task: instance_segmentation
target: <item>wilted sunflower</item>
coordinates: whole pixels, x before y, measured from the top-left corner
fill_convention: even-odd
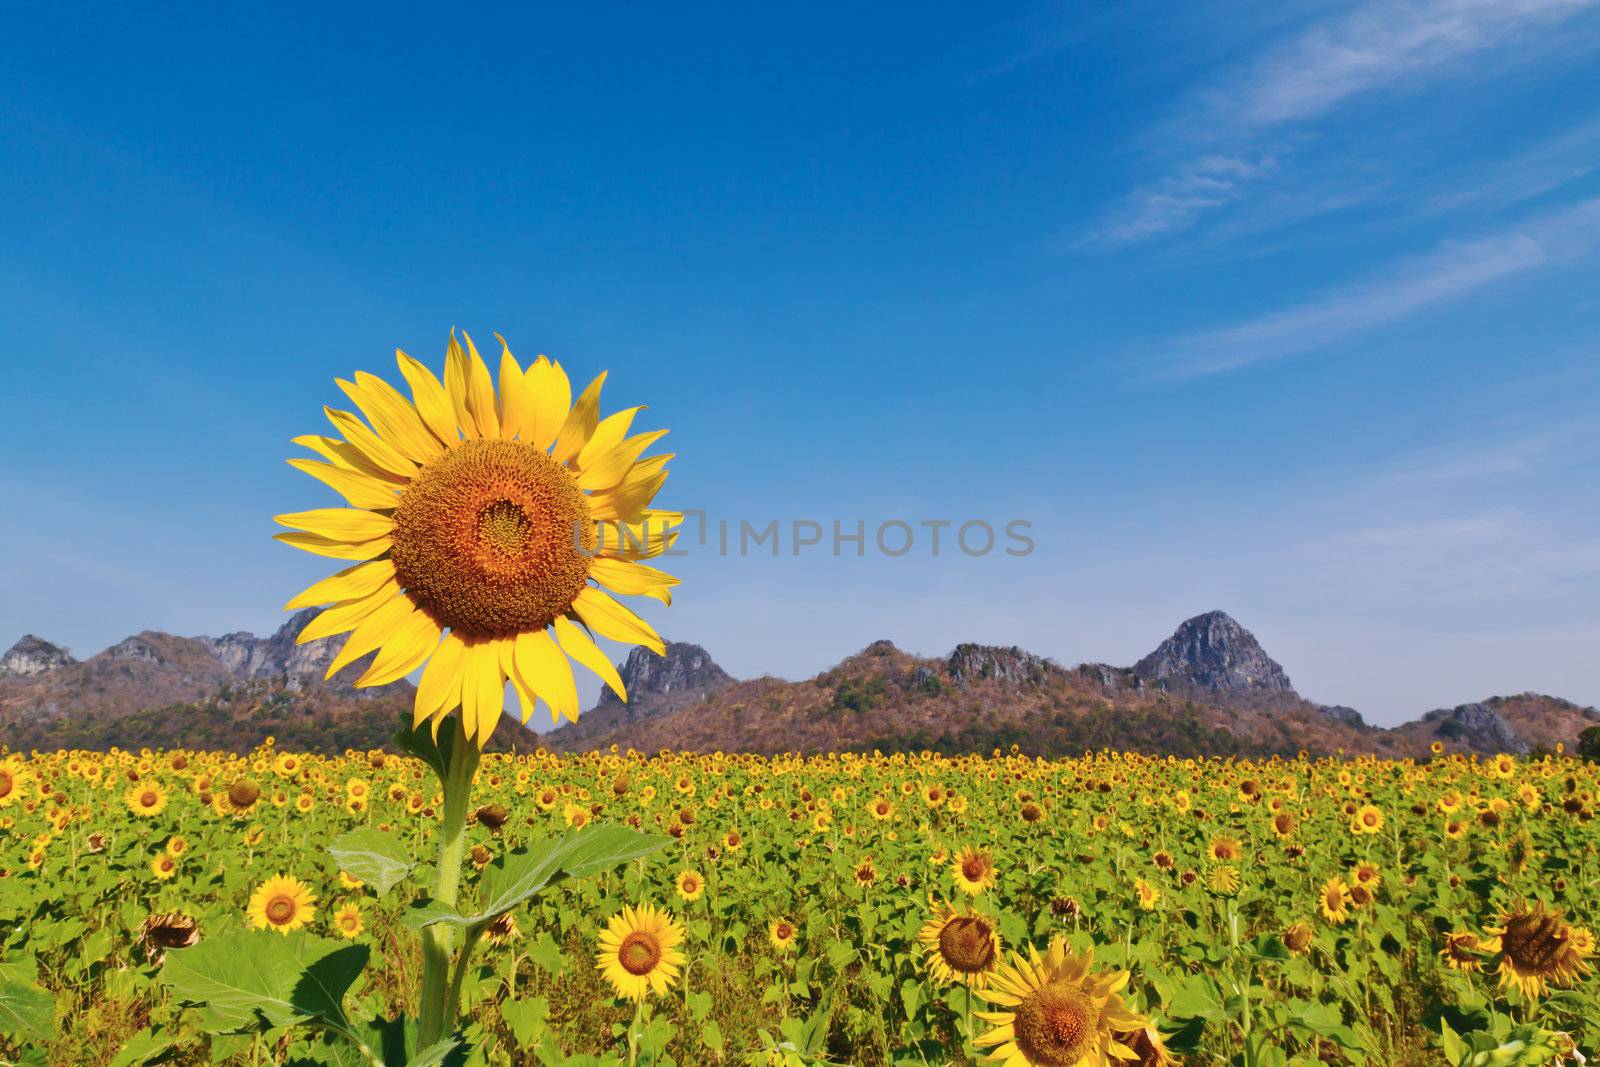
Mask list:
[[[1310,951],[1314,938],[1314,932],[1310,924],[1302,920],[1293,922],[1283,930],[1281,937],[1285,946],[1292,955],[1305,955]]]
[[[599,934],[600,950],[597,954],[597,963],[606,979],[621,997],[639,1002],[651,993],[664,994],[677,976],[684,957],[677,947],[683,940],[684,930],[669,914],[646,903],[637,907],[627,906],[609,921],[607,928]]]
[[[1129,980],[1128,971],[1092,973],[1093,949],[1080,956],[1068,950],[1064,939],[1057,937],[1043,955],[1030,945],[1027,959],[1013,952],[1012,963],[1001,966],[977,995],[1005,1010],[974,1013],[995,1027],[973,1041],[979,1048],[995,1047],[986,1059],[1010,1067],[1107,1067],[1115,1061],[1133,1059],[1137,1054],[1114,1035],[1141,1030],[1149,1024],[1146,1018],[1124,1008],[1119,993]]]
[[[1501,914],[1499,926],[1486,929],[1481,948],[1484,952],[1497,955],[1500,987],[1515,986],[1529,1001],[1543,996],[1548,984],[1567,985],[1589,970],[1588,958],[1592,951],[1592,939],[1586,932],[1580,933],[1563,920],[1560,909],[1549,909],[1541,902],[1515,904]]]
[[[139,943],[148,958],[159,967],[168,951],[191,947],[199,941],[200,933],[197,921],[191,916],[177,912],[150,914],[141,925],[138,937]]]
[[[935,981],[943,983],[964,982],[975,988],[982,986],[1000,960],[1000,942],[994,921],[972,912],[961,912],[946,904],[931,916],[917,934],[917,941],[923,945],[928,971]]]
[[[997,876],[994,860],[989,850],[969,846],[961,850],[954,859],[951,866],[952,879],[958,889],[970,896],[975,896],[994,886]]]
[[[669,549],[682,516],[648,506],[665,481],[670,454],[640,458],[666,431],[627,435],[640,407],[599,418],[602,372],[574,402],[566,371],[542,355],[524,370],[503,342],[497,384],[468,336],[463,348],[451,334],[443,384],[419,362],[397,351],[399,370],[412,389],[409,400],[380,378],[361,372],[337,383],[363,414],[324,409],[339,435],[295,438],[326,461],[295,459],[290,464],[330,485],[352,506],[280,515],[276,521],[298,532],[276,535],[297,548],[354,563],[291,600],[285,609],[330,604],[298,635],[298,642],[349,633],[327,676],[376,651],[356,686],[384,686],[425,665],[414,703],[414,724],[439,723],[459,706],[466,735],[480,746],[489,739],[503,712],[505,682],[511,681],[526,722],[537,698],[546,701],[554,720],[578,718],[579,701],[569,658],[584,664],[625,700],[624,684],[591,634],[665,652],[657,632],[610,594],[650,596],[669,604],[675,578],[638,562]]]
[[[1482,945],[1479,936],[1470,932],[1452,932],[1446,935],[1444,946],[1439,953],[1440,958],[1452,969],[1467,973],[1475,973],[1482,969],[1483,962],[1480,953]]]
[[[248,904],[247,915],[252,926],[259,929],[272,929],[284,935],[309,923],[315,912],[315,897],[304,883],[291,876],[277,875],[269,878],[253,892]]]
[[[1147,1025],[1139,1030],[1114,1034],[1115,1038],[1134,1052],[1135,1058],[1131,1060],[1117,1060],[1118,1067],[1169,1067],[1176,1062],[1168,1050],[1161,1032],[1153,1025]]]

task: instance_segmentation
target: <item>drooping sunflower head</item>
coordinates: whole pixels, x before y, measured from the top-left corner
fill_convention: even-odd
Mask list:
[[[1144,1029],[1150,1021],[1124,1007],[1119,994],[1130,978],[1127,971],[1094,973],[1092,949],[1079,956],[1067,949],[1064,939],[1057,938],[1043,955],[1030,945],[1028,959],[1014,953],[1011,963],[999,967],[978,995],[1000,1009],[974,1013],[994,1027],[973,1042],[980,1048],[993,1047],[987,1060],[1009,1065],[1035,1065],[1039,1067],[1080,1067],[1136,1058],[1138,1054],[1115,1035]]]
[[[946,905],[933,914],[920,930],[916,938],[923,947],[929,973],[937,982],[966,982],[975,988],[983,985],[1000,960],[1000,943],[996,926],[991,919],[973,912],[962,912]]]
[[[1341,876],[1333,876],[1325,883],[1320,892],[1320,910],[1326,920],[1336,925],[1344,923],[1349,917],[1352,900],[1349,887]]]
[[[1473,973],[1481,970],[1483,961],[1480,954],[1481,944],[1480,938],[1474,932],[1450,932],[1446,935],[1444,944],[1439,953],[1440,958],[1452,969],[1468,973]]]
[[[1498,954],[1499,985],[1516,987],[1529,1001],[1542,996],[1550,984],[1568,985],[1588,971],[1593,939],[1584,932],[1580,934],[1564,920],[1560,910],[1547,908],[1542,902],[1515,904],[1501,914],[1499,926],[1488,929],[1482,947],[1485,952]]]
[[[139,944],[150,959],[159,965],[169,950],[190,948],[200,940],[200,926],[192,916],[179,912],[168,912],[150,914],[141,925],[138,937]]]
[[[276,875],[263,882],[253,893],[247,906],[247,915],[252,926],[259,929],[270,929],[285,935],[308,924],[315,914],[315,896],[304,883],[291,876]]]
[[[565,370],[542,356],[524,369],[503,343],[497,385],[469,337],[460,345],[452,334],[442,383],[425,366],[401,352],[397,358],[410,398],[370,373],[337,382],[362,414],[326,409],[338,437],[306,436],[295,440],[321,457],[290,462],[338,491],[349,505],[278,516],[294,532],[277,536],[290,545],[354,564],[289,601],[288,609],[327,605],[300,633],[299,641],[349,634],[327,671],[329,677],[362,657],[374,657],[355,685],[383,686],[425,666],[417,693],[413,719],[438,725],[458,707],[467,737],[481,746],[499,722],[508,680],[518,696],[523,722],[542,698],[555,720],[578,717],[578,697],[569,660],[581,662],[626,700],[622,680],[593,640],[595,635],[664,651],[664,643],[650,626],[610,594],[644,595],[669,604],[676,579],[640,562],[670,549],[681,514],[650,508],[671,455],[643,456],[666,431],[628,435],[639,407],[599,417],[601,375],[574,401]]]
[[[1115,1033],[1115,1039],[1134,1053],[1135,1058],[1131,1060],[1113,1060],[1121,1067],[1171,1067],[1175,1062],[1159,1029],[1152,1025],[1147,1025],[1136,1031]]]
[[[1288,925],[1282,932],[1281,937],[1285,946],[1289,952],[1295,955],[1306,955],[1310,950],[1314,940],[1314,932],[1310,924],[1302,920],[1298,920]]]
[[[628,906],[610,920],[607,927],[599,936],[600,949],[597,955],[597,965],[620,997],[636,1001],[642,1000],[652,993],[665,994],[678,974],[685,957],[677,947],[683,940],[684,930],[667,912],[658,910],[648,903],[636,907]]]

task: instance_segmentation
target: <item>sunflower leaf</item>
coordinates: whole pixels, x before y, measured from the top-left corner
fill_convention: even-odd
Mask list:
[[[344,871],[362,881],[370,884],[381,897],[408,875],[415,866],[415,861],[408,848],[396,836],[369,828],[361,828],[343,834],[328,846],[328,850]]]
[[[19,1040],[51,1040],[55,1035],[55,1003],[52,995],[32,982],[20,981],[9,977],[0,982],[0,1031]]]

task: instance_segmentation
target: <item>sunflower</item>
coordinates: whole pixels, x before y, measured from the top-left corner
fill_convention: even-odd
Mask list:
[[[697,870],[688,869],[679,873],[676,879],[676,888],[679,895],[685,902],[699,899],[705,891],[705,879]]]
[[[1212,859],[1219,862],[1231,862],[1240,859],[1243,849],[1241,841],[1237,838],[1226,836],[1220,836],[1211,841],[1209,847],[1209,854]]]
[[[1348,919],[1352,900],[1348,886],[1342,877],[1337,875],[1330,878],[1323,887],[1320,894],[1320,910],[1326,920],[1336,925],[1340,925]]]
[[[249,900],[247,914],[252,926],[259,929],[272,929],[283,934],[305,926],[314,915],[316,898],[302,882],[291,876],[277,875],[269,878],[256,889]]]
[[[26,766],[14,758],[0,760],[0,807],[7,807],[22,798],[24,787],[28,782],[29,772]]]
[[[1141,877],[1135,880],[1135,889],[1138,899],[1138,906],[1144,911],[1154,910],[1160,902],[1161,891]]]
[[[1375,805],[1367,804],[1362,806],[1351,816],[1350,825],[1351,832],[1359,834],[1376,834],[1382,830],[1384,823],[1383,813]]]
[[[917,935],[917,939],[923,946],[928,969],[934,980],[941,983],[964,982],[976,988],[984,984],[1000,959],[1000,943],[996,927],[992,920],[972,912],[960,912],[946,904],[928,919]]]
[[[788,952],[794,947],[798,932],[795,926],[788,920],[780,918],[771,921],[768,926],[768,938],[773,948],[779,952]]]
[[[988,849],[965,847],[954,859],[951,866],[951,874],[956,887],[969,896],[975,896],[994,886],[997,879],[997,873],[992,855]]]
[[[497,385],[469,336],[462,347],[451,333],[443,384],[423,364],[397,351],[398,369],[411,387],[409,400],[382,379],[362,372],[337,383],[364,415],[325,408],[338,436],[304,436],[295,440],[325,460],[297,459],[289,463],[333,487],[351,505],[277,516],[292,531],[277,538],[305,551],[353,562],[288,602],[286,610],[330,604],[301,631],[298,642],[349,633],[341,650],[328,666],[328,677],[366,655],[377,653],[355,685],[378,686],[394,682],[426,664],[416,693],[413,722],[438,724],[459,706],[466,735],[481,748],[501,719],[506,681],[514,687],[524,723],[541,697],[556,720],[578,716],[579,700],[569,658],[580,662],[625,700],[624,684],[592,635],[666,651],[658,633],[610,594],[648,596],[669,604],[676,579],[638,561],[662,555],[672,544],[683,515],[649,508],[665,480],[670,454],[640,458],[666,431],[627,436],[640,407],[599,418],[602,372],[574,402],[567,373],[542,355],[524,370],[502,340]]]
[[[1308,922],[1298,920],[1293,922],[1282,931],[1281,938],[1285,946],[1290,953],[1296,955],[1304,955],[1310,952],[1314,938],[1314,931]]]
[[[362,933],[364,927],[363,918],[357,905],[353,903],[346,903],[335,912],[332,919],[333,930],[341,939],[353,939]]]
[[[138,942],[148,958],[157,965],[161,964],[169,950],[190,948],[200,940],[199,924],[192,916],[178,912],[150,914],[139,927]]]
[[[685,955],[677,948],[684,936],[683,928],[666,912],[642,903],[637,907],[627,906],[609,921],[607,928],[599,934],[600,949],[596,958],[603,975],[621,997],[640,1002],[652,993],[665,994],[678,974]]]
[[[131,813],[144,817],[153,817],[163,811],[167,805],[169,795],[156,781],[132,784],[124,793],[124,801]]]
[[[508,911],[493,919],[485,929],[486,935],[491,944],[503,945],[521,938],[521,932],[513,913]]]
[[[1469,932],[1452,932],[1446,935],[1444,946],[1439,953],[1449,968],[1466,973],[1474,973],[1481,970],[1483,962],[1479,953],[1482,946],[1481,940],[1476,934]]]
[[[1108,1067],[1116,1060],[1134,1059],[1138,1054],[1114,1035],[1142,1030],[1149,1020],[1124,1008],[1119,993],[1129,980],[1128,971],[1092,973],[1093,948],[1080,956],[1069,951],[1063,938],[1056,938],[1043,955],[1030,945],[1027,960],[1013,952],[1011,964],[1002,965],[977,995],[1004,1010],[975,1012],[976,1016],[994,1027],[973,1041],[980,1048],[995,1046],[986,1059],[1011,1067]]]
[[[169,852],[163,851],[152,858],[150,865],[151,871],[155,878],[162,881],[170,880],[175,876],[178,866],[178,859]]]
[[[1140,1029],[1130,1032],[1119,1032],[1114,1035],[1118,1041],[1132,1050],[1135,1055],[1134,1060],[1118,1060],[1120,1067],[1171,1067],[1175,1062],[1165,1043],[1163,1035],[1154,1025],[1147,1025]]]
[[[1548,909],[1541,901],[1531,904],[1517,903],[1501,914],[1499,926],[1486,929],[1481,950],[1498,956],[1499,983],[1501,987],[1514,986],[1530,1001],[1544,994],[1548,984],[1567,985],[1589,970],[1588,959],[1593,950],[1592,937],[1585,931],[1579,932],[1565,922],[1559,909]]]

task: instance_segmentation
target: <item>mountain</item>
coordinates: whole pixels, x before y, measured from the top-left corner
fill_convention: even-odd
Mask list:
[[[1295,691],[1285,671],[1244,627],[1224,613],[1212,611],[1188,620],[1132,668],[1089,663],[1070,669],[1019,648],[962,643],[944,658],[917,657],[882,639],[809,680],[791,681],[768,677],[709,686],[693,699],[654,705],[630,717],[605,699],[573,725],[543,736],[546,745],[559,750],[583,750],[608,746],[764,752],[880,749],[887,751],[987,751],[1016,744],[1034,755],[1064,755],[1105,747],[1184,755],[1291,755],[1299,751],[1424,756],[1435,739],[1451,748],[1480,752],[1551,750],[1558,741],[1572,747],[1583,727],[1600,723],[1600,711],[1529,693],[1437,712],[1393,730],[1370,727],[1355,708],[1310,702]],[[643,678],[638,700],[650,702],[648,682]],[[639,668],[637,649],[622,668]]]
[[[590,747],[594,739],[650,718],[667,714],[694,702],[704,700],[733,684],[735,680],[716,664],[701,646],[678,642],[667,642],[664,657],[641,647],[633,648],[624,662],[618,665],[618,672],[629,699],[625,702],[608,686],[603,688],[598,704],[575,723],[566,724],[544,735],[543,742],[562,751]]]
[[[1131,668],[1136,676],[1167,689],[1228,694],[1277,694],[1296,695],[1288,677],[1280,665],[1268,655],[1253,635],[1223,611],[1211,611],[1184,621],[1173,634]]]
[[[1256,755],[1335,752],[1423,757],[1437,740],[1452,750],[1523,753],[1574,745],[1581,730],[1600,723],[1600,712],[1553,697],[1526,693],[1436,710],[1393,730],[1369,727],[1355,709],[1305,700],[1249,631],[1221,611],[1192,617],[1131,668],[1091,663],[1070,668],[1017,647],[963,643],[945,657],[917,657],[882,639],[808,680],[733,679],[698,645],[670,641],[663,657],[635,648],[617,668],[629,702],[607,689],[579,721],[537,737],[508,721],[494,736],[495,748],[579,751],[609,746],[761,752],[851,750],[982,752],[1016,745],[1028,753],[1051,756],[1108,748],[1186,755]],[[396,724],[408,720],[414,689],[404,681],[376,689],[354,689],[363,660],[323,681],[341,638],[294,644],[315,609],[294,616],[268,638],[242,633],[187,638],[146,630],[80,662],[60,647],[29,634],[0,658],[0,742],[13,748],[200,747],[247,750],[270,734],[285,748],[325,751],[390,747]]]

